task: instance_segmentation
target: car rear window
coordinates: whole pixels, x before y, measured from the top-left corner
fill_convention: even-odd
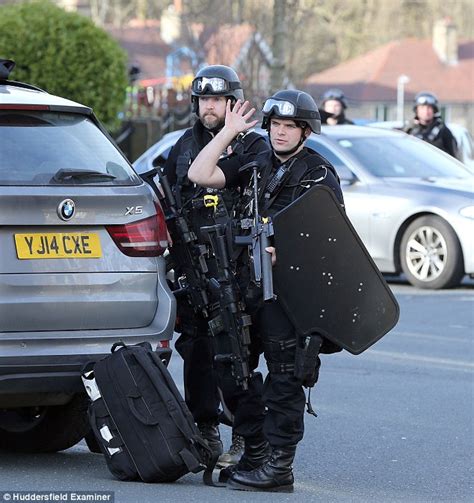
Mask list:
[[[0,112],[0,185],[42,185],[57,184],[106,185],[135,185],[141,183],[139,178],[116,148],[94,123],[90,118],[81,115],[70,113],[58,113],[47,111],[26,111],[6,110]],[[58,172],[63,175],[57,177]]]

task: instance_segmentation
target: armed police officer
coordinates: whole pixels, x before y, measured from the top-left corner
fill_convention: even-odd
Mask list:
[[[331,189],[339,202],[343,205],[343,198],[336,172],[329,162],[314,151],[304,146],[305,141],[311,132],[320,133],[321,120],[317,106],[311,96],[299,90],[286,90],[278,92],[266,101],[263,107],[263,118],[262,127],[268,131],[271,147],[268,152],[257,154],[235,154],[220,160],[220,153],[240,134],[255,125],[257,121],[250,121],[254,109],[248,111],[248,103],[237,102],[234,107],[228,101],[225,125],[209,144],[204,148],[191,165],[188,175],[191,180],[202,186],[218,188],[239,186],[242,191],[243,206],[251,209],[253,205],[244,199],[249,192],[249,173],[240,169],[251,161],[257,161],[259,166],[258,179],[258,196],[262,215],[270,217],[287,206],[315,184],[323,184]],[[320,363],[318,353],[339,351],[316,333],[313,341],[317,347],[306,373],[302,372],[297,360],[302,350],[302,343],[293,325],[277,299],[267,303],[260,302],[254,317],[262,342],[268,369],[263,396],[266,413],[258,419],[262,422],[263,433],[270,447],[269,456],[253,459],[254,470],[242,461],[229,471],[229,486],[235,489],[255,491],[292,491],[294,480],[292,466],[297,444],[303,438],[305,394],[302,386],[313,386],[317,379]],[[272,261],[278,263],[278,251],[271,246],[266,251],[272,254]]]
[[[437,97],[433,94],[428,92],[420,92],[415,97],[413,111],[415,112],[415,116],[403,130],[407,133],[423,140],[435,146],[454,157],[457,155],[457,144],[453,135],[444,122],[439,112],[439,106]]]
[[[234,103],[238,100],[243,100],[242,86],[237,74],[232,68],[220,65],[212,65],[199,70],[192,83],[192,107],[198,118],[193,127],[187,130],[173,147],[163,169],[163,173],[167,178],[181,215],[189,229],[186,246],[194,246],[190,256],[199,255],[199,263],[203,274],[207,269],[209,259],[204,237],[200,233],[201,227],[212,223],[212,208],[204,204],[204,196],[209,192],[198,187],[188,179],[187,174],[190,165],[199,152],[223,128],[227,101]],[[196,298],[187,294],[184,287],[184,294],[178,297],[178,323],[177,331],[182,332],[175,345],[184,362],[184,376],[185,400],[201,432],[210,445],[216,455],[222,454],[222,448],[218,426],[219,396],[214,363],[214,350],[208,328],[208,317],[206,301],[196,302]],[[240,153],[261,151],[268,148],[263,137],[253,132],[246,132],[236,137],[229,144],[231,150]],[[191,264],[183,264],[187,260],[179,255],[176,246],[170,248],[171,266],[174,270],[175,278],[180,278],[180,284],[187,283],[187,290],[193,289],[185,270]],[[230,191],[225,191],[222,195],[230,212],[235,195]],[[181,239],[174,234],[170,226],[171,239],[176,243]],[[208,298],[204,285],[201,297]],[[241,441],[234,436],[233,447]]]
[[[322,124],[334,125],[349,124],[355,124],[345,116],[345,112],[347,109],[347,101],[345,96],[341,90],[337,89],[329,89],[322,95],[321,102],[321,120]]]

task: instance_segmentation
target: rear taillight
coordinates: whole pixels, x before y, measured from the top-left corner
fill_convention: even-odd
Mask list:
[[[157,348],[169,348],[170,346],[170,341],[168,340],[162,340],[164,341],[159,341],[157,345]]]
[[[0,104],[0,110],[20,110],[37,111],[41,111],[50,110],[50,107],[47,105],[40,105],[18,104]]]
[[[161,207],[157,204],[155,204],[157,215],[133,223],[122,225],[114,225],[106,226],[107,230],[115,243],[124,254],[130,256],[157,256],[162,255],[168,246],[166,226],[164,216]]]

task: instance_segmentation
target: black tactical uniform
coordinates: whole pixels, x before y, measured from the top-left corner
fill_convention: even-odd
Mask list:
[[[200,314],[194,312],[186,298],[180,298],[178,304],[178,326],[181,334],[175,345],[184,362],[184,378],[186,402],[197,423],[217,423],[219,404],[220,400],[217,389],[217,378],[214,368],[212,342],[208,330],[208,319]],[[200,234],[200,228],[214,224],[212,209],[205,208],[202,203],[204,194],[217,192],[211,189],[196,188],[185,176],[185,171],[202,148],[212,139],[212,135],[198,120],[192,128],[185,132],[172,149],[163,170],[173,188],[175,193],[180,192],[181,205],[189,206],[189,211],[185,211],[188,223],[198,236],[201,243],[207,242]],[[249,152],[268,149],[265,139],[256,133],[251,132],[234,142],[235,151]],[[235,193],[226,190],[224,197],[228,206],[232,206]],[[173,264],[175,276],[179,277],[180,272],[179,264]],[[176,176],[181,167],[183,177]],[[170,255],[173,260],[173,250],[171,246]]]
[[[416,115],[412,121],[404,128],[405,132],[429,143],[433,145],[456,158],[457,156],[457,144],[453,135],[439,114],[438,101],[434,94],[426,92],[421,92],[416,95],[413,109],[416,114],[418,105],[428,105],[432,107],[435,113],[433,119],[429,124],[423,125],[419,123]]]
[[[177,329],[181,334],[175,345],[184,362],[184,374],[185,400],[204,437],[218,450],[220,444],[217,426],[220,397],[218,393],[217,378],[213,357],[214,351],[208,327],[208,318],[202,313],[195,311],[188,297],[178,297],[178,322]],[[212,208],[204,207],[203,196],[207,193],[215,194],[215,190],[197,187],[187,179],[187,171],[190,165],[199,152],[213,137],[213,132],[205,128],[199,119],[177,142],[172,149],[162,172],[167,176],[175,197],[189,226],[197,235],[199,243],[204,245],[206,241],[200,231],[201,227],[214,224]],[[227,67],[217,65],[206,67],[198,73],[193,84],[193,95],[194,110],[198,113],[198,96],[223,95],[235,100],[244,98],[236,72]],[[231,146],[236,153],[257,152],[269,149],[264,137],[254,132],[250,132],[237,138]],[[227,190],[220,192],[230,212],[236,193]],[[206,83],[210,79],[223,80],[233,87],[215,90],[211,87],[216,82]],[[181,276],[180,263],[175,263],[172,246],[170,250],[171,265],[177,279]],[[208,257],[207,264],[212,271],[213,262]],[[225,393],[231,394],[230,383]],[[194,85],[196,82],[201,85],[199,89]]]
[[[347,102],[345,96],[341,90],[337,89],[330,89],[325,92],[321,98],[321,109],[319,110],[321,119],[321,124],[328,124],[327,119],[330,118],[336,119],[337,125],[349,124],[350,125],[355,124],[345,116],[345,111],[347,108]],[[325,111],[324,108],[325,102],[330,100],[335,100],[340,102],[342,106],[342,110],[340,114],[336,116]]]
[[[287,371],[294,364],[296,343],[295,329],[277,301],[261,303],[254,317],[254,324],[263,343],[265,357],[269,371],[264,387],[264,403],[267,408],[264,425],[264,433],[271,446],[282,446],[295,444],[301,440],[303,433],[303,415],[305,396],[301,384],[291,374],[293,370]],[[260,213],[264,216],[273,216],[279,211],[287,206],[314,184],[326,185],[333,190],[339,202],[343,205],[343,198],[337,175],[331,163],[311,149],[305,147],[297,154],[283,164],[290,164],[292,173],[275,195],[265,198],[265,188],[260,188],[261,202]],[[232,156],[218,163],[226,177],[226,187],[239,186],[244,187],[248,186],[248,178],[238,173],[239,168],[252,160],[257,160],[262,167],[261,184],[268,184],[282,164],[271,151],[257,156],[250,154]],[[233,425],[238,431],[242,431],[242,426],[236,421]],[[331,346],[326,341],[326,347]]]
[[[245,459],[232,470],[227,470],[230,486],[237,489],[256,490],[289,491],[293,490],[292,464],[297,444],[303,437],[303,419],[305,400],[303,385],[313,385],[317,379],[319,368],[319,357],[315,360],[311,375],[300,378],[294,376],[296,347],[299,341],[295,328],[277,300],[272,302],[258,305],[254,318],[254,323],[262,342],[268,369],[263,391],[265,414],[262,418],[264,435],[271,448],[271,457],[264,459],[263,454],[264,450],[255,445],[253,450],[244,454]],[[333,190],[339,202],[343,205],[343,198],[336,172],[327,160],[310,149],[304,148],[283,163],[288,169],[278,185],[272,182],[282,164],[272,151],[255,155],[234,155],[217,163],[226,177],[226,187],[239,186],[243,191],[244,207],[249,184],[248,176],[239,172],[239,167],[256,159],[260,166],[259,183],[260,211],[263,216],[271,216],[288,205],[315,184],[323,184]],[[320,121],[317,107],[310,96],[299,91],[281,91],[265,103],[263,111],[265,116],[262,127],[267,128],[269,119],[273,116],[294,120],[304,128],[309,125],[313,131],[319,133]],[[254,419],[235,417],[234,427],[243,433]],[[321,352],[333,352],[341,349],[321,338]],[[278,101],[293,104],[295,109],[291,116],[288,112],[290,106],[277,108]],[[266,112],[267,102],[271,108]],[[303,134],[299,147],[304,140]]]

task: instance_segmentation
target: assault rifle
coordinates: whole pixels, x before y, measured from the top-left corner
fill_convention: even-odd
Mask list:
[[[250,257],[253,268],[253,278],[257,286],[261,286],[263,291],[263,301],[272,301],[275,297],[273,290],[273,277],[271,255],[265,249],[270,246],[270,242],[269,238],[274,234],[272,222],[269,217],[261,217],[259,213],[258,202],[258,178],[257,173],[259,165],[255,160],[240,168],[240,173],[251,169],[253,173],[252,179],[253,183],[252,217],[243,219],[240,225],[242,230],[250,229],[250,234],[245,236],[235,236],[235,243],[239,245],[247,245],[249,248]]]
[[[167,225],[173,240],[172,247],[172,253],[173,259],[182,274],[177,281],[179,288],[173,292],[176,296],[187,294],[194,310],[201,313],[207,318],[209,314],[208,280],[206,276],[208,269],[205,258],[207,247],[199,243],[196,234],[188,225],[182,214],[182,208],[179,208],[166,175],[158,168],[141,175],[144,180],[151,186],[158,197],[163,208]],[[154,182],[154,177],[158,175],[162,190],[161,192]]]
[[[207,235],[208,240],[212,248],[217,268],[217,277],[210,278],[209,285],[212,292],[217,298],[219,305],[219,314],[209,321],[209,327],[215,342],[216,354],[214,358],[216,362],[231,365],[232,373],[236,381],[244,390],[248,389],[248,380],[250,376],[249,361],[249,354],[251,317],[244,312],[245,306],[240,294],[240,290],[236,279],[235,266],[231,259],[233,251],[233,246],[230,231],[231,231],[230,222],[224,203],[219,196],[210,196],[215,198],[215,225],[202,227],[201,231],[203,235]]]

